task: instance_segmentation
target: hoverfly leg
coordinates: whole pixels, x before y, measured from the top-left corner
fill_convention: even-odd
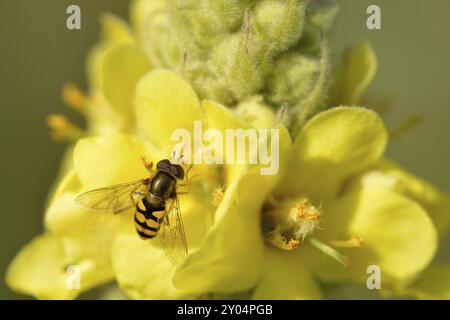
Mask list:
[[[132,195],[137,196],[144,196],[147,194],[145,192],[137,191],[136,191],[132,193]]]
[[[153,166],[153,162],[148,162],[144,156],[141,156],[141,161],[143,165],[150,173],[154,173]]]
[[[191,163],[187,169],[186,171],[185,180],[188,181],[189,181],[189,175],[191,168],[192,170],[193,164]]]

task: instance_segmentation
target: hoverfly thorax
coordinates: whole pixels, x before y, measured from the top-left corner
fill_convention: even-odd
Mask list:
[[[156,204],[173,197],[176,191],[176,185],[178,179],[182,180],[184,177],[184,170],[181,166],[177,164],[172,164],[169,160],[165,159],[158,162],[157,167],[158,171],[157,172],[150,183],[147,198],[150,203]]]

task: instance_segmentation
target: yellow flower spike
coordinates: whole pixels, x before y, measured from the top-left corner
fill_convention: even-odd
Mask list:
[[[382,283],[396,286],[405,285],[414,280],[415,276],[426,268],[435,254],[437,243],[437,234],[432,222],[421,206],[405,197],[386,190],[361,190],[349,192],[327,205],[321,238],[325,241],[345,238],[355,234],[364,239],[364,246],[356,250],[352,248],[342,249],[343,254],[348,255],[351,262],[347,269],[339,269],[324,261],[313,268],[323,281],[365,281],[367,277],[366,268],[371,265],[378,265],[382,272]]]
[[[108,137],[88,138],[79,140],[74,151],[74,161],[75,169],[83,186],[87,190],[127,182],[144,178],[148,176],[148,172],[141,163],[141,156],[144,155],[149,159],[160,159],[160,156],[151,151],[151,149],[135,137],[124,134],[118,134]]]
[[[136,84],[139,79],[151,68],[145,55],[134,45],[124,45],[118,45],[111,48],[106,51],[101,62],[100,69],[100,87],[104,96],[111,106],[122,118],[122,129],[129,130],[134,127],[134,123],[133,102]]]
[[[382,121],[374,112],[367,109],[355,107],[339,107],[318,114],[306,124],[295,139],[293,155],[285,176],[280,182],[276,192],[278,194],[290,196],[307,193],[313,201],[320,202],[336,194],[346,178],[363,170],[376,162],[384,152],[387,141],[387,133]],[[296,180],[291,177],[298,177]]]
[[[187,82],[173,72],[162,70],[157,70],[146,74],[137,84],[135,101],[137,121],[138,127],[144,136],[156,146],[169,155],[174,143],[171,139],[172,132],[176,129],[184,128],[193,133],[194,121],[203,119],[203,112],[196,94]]]
[[[354,105],[360,103],[361,97],[364,92],[375,76],[377,69],[377,58],[369,42],[363,42],[349,49],[345,54],[342,62],[338,64],[333,72],[333,78],[332,85],[330,89],[329,98],[327,105],[331,106],[344,105]]]
[[[310,272],[305,266],[301,258],[294,252],[285,252],[270,248],[265,251],[266,253],[263,275],[253,292],[251,298],[258,300],[275,300],[286,299],[291,300],[320,299],[322,295],[320,288]]]

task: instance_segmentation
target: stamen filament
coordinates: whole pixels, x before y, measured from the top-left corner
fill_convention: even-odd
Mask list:
[[[343,255],[331,247],[322,242],[315,238],[310,237],[309,240],[312,245],[320,251],[339,263],[345,267],[348,267],[349,263],[349,259],[348,257]]]
[[[407,118],[404,120],[389,132],[390,138],[394,139],[409,131],[413,129],[419,125],[423,122],[423,115],[419,114],[417,114]]]

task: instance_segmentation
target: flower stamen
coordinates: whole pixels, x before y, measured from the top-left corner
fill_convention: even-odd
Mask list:
[[[266,234],[266,241],[275,247],[283,250],[290,251],[295,249],[299,247],[301,243],[299,240],[291,239],[286,239],[286,237],[280,235],[275,232],[271,232],[271,233]]]
[[[73,83],[66,83],[63,87],[62,92],[62,96],[65,103],[71,107],[82,112],[84,112],[85,107],[88,100],[88,98],[84,92],[80,89]]]
[[[144,156],[140,156],[142,157],[140,158],[143,165],[147,170],[151,171],[153,168],[153,163],[152,161],[148,162]]]
[[[211,202],[213,206],[219,206],[224,196],[224,187],[222,186],[218,186],[220,187],[215,188],[213,192],[212,193],[212,200]]]
[[[311,203],[308,198],[303,197],[296,201],[288,200],[285,202],[269,196],[266,205],[266,209],[264,217],[264,222],[266,225],[265,231],[266,240],[271,244],[278,248],[285,250],[292,250],[297,248],[304,241],[306,237],[313,233],[319,226],[321,214],[320,210]]]
[[[74,141],[84,136],[84,131],[78,126],[73,123],[68,119],[64,116],[60,114],[49,114],[46,119],[48,127],[52,130],[51,135],[52,138],[55,142]]]
[[[350,239],[344,240],[332,240],[330,243],[332,246],[342,248],[360,248],[364,246],[364,239],[363,239],[360,237],[356,236],[352,236]]]

